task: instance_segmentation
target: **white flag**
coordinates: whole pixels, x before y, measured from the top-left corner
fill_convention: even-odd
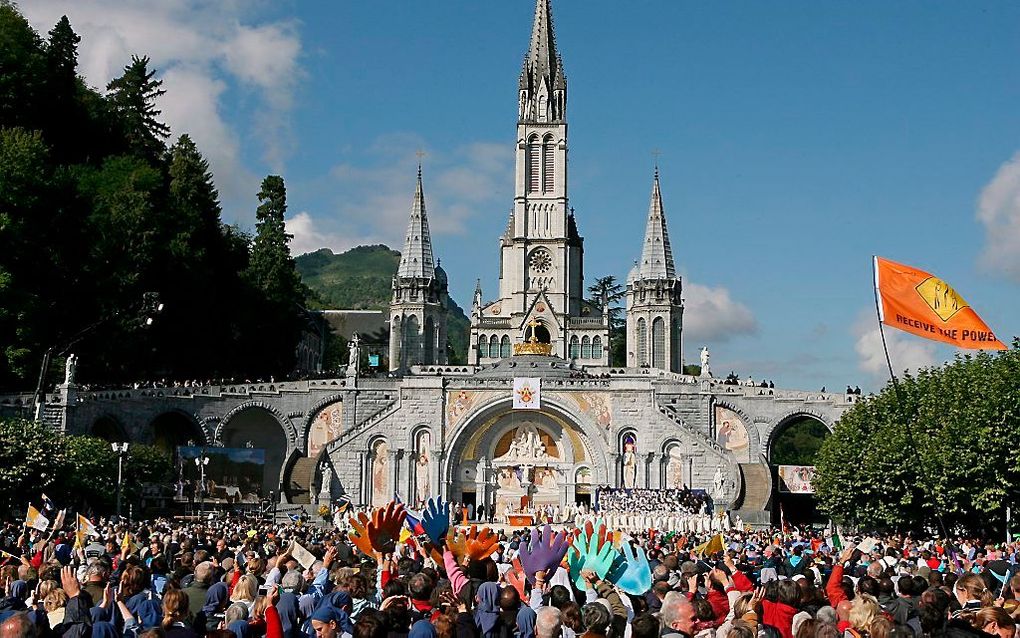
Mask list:
[[[298,541],[294,540],[290,548],[289,552],[298,563],[306,570],[310,568],[315,563],[316,559],[306,548],[301,545]]]
[[[513,386],[513,409],[519,409],[536,410],[540,409],[541,404],[540,400],[541,382],[541,378],[515,378]]]

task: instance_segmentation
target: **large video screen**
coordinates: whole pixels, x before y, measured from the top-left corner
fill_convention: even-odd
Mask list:
[[[258,448],[240,448],[180,446],[177,450],[178,481],[176,487],[175,500],[228,504],[239,503],[254,503],[259,501],[262,489],[265,461],[265,450]],[[209,458],[202,469],[195,461],[201,458]]]
[[[780,465],[778,471],[780,480],[779,491],[800,494],[814,494],[814,489],[812,485],[815,474],[815,466],[784,465]]]

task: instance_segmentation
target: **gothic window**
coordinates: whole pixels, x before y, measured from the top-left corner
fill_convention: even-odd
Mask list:
[[[543,190],[548,193],[553,191],[554,185],[554,143],[551,135],[548,135],[544,138],[542,148],[543,170]]]
[[[592,358],[601,359],[603,355],[603,350],[602,341],[600,336],[595,336],[592,341]]]
[[[435,328],[433,320],[430,316],[425,322],[425,327],[423,336],[424,354],[423,364],[431,365],[436,363],[435,356]]]
[[[653,320],[652,327],[652,366],[661,369],[666,369],[665,332],[665,324],[662,317],[657,317]]]
[[[541,146],[537,136],[533,136],[528,140],[526,161],[527,187],[528,192],[539,192],[541,185],[540,175],[541,167]]]
[[[478,350],[480,358],[487,358],[489,355],[489,349],[487,337],[484,335],[480,335],[478,342]]]
[[[638,366],[644,366],[648,364],[647,349],[647,324],[644,318],[639,318],[637,322],[636,337],[637,344],[636,345],[637,360]]]
[[[402,349],[404,355],[402,359],[408,366],[421,364],[421,353],[420,351],[421,339],[418,316],[412,315],[406,319],[404,329],[404,343]]]
[[[573,335],[570,339],[569,346],[569,357],[572,359],[576,359],[580,357],[580,343],[577,336]]]
[[[509,336],[505,335],[501,338],[500,347],[500,358],[506,358],[510,356],[511,344]],[[495,339],[495,336],[492,337]]]
[[[581,358],[586,359],[591,358],[591,344],[590,337],[586,335],[582,338],[581,347]]]

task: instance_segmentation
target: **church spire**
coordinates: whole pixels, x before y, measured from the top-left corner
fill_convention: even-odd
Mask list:
[[[423,191],[421,166],[419,162],[418,169],[416,190],[414,196],[404,247],[398,267],[397,276],[403,278],[410,278],[433,279],[435,275],[435,267]]]
[[[566,81],[561,58],[556,49],[555,38],[551,9],[551,0],[536,0],[533,26],[529,48],[525,56],[519,83],[520,100],[519,111],[519,121],[549,122],[565,120]]]
[[[656,166],[654,176],[650,207],[641,259],[637,271],[637,277],[641,279],[673,279],[676,275],[675,267],[670,245],[660,190],[658,166]]]

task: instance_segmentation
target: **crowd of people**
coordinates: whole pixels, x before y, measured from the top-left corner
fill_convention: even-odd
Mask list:
[[[693,491],[686,487],[675,489],[614,488],[604,485],[596,490],[596,501],[599,514],[610,528],[631,531],[654,529],[664,532],[699,532],[720,531],[731,528],[728,519],[724,525],[724,516],[717,516],[709,511],[709,498],[704,491]]]
[[[651,529],[624,535],[592,519],[560,533],[551,528],[497,531],[455,527],[444,504],[433,502],[412,518],[396,503],[328,528],[240,521],[157,520],[118,524],[96,521],[97,536],[76,541],[75,531],[36,532],[11,522],[0,532],[0,637],[133,638],[378,638],[406,636],[416,638],[849,638],[1015,638],[1020,576],[1013,576],[1020,546],[954,538],[954,543],[901,536],[845,539],[845,549],[821,533],[769,530],[684,534]]]

